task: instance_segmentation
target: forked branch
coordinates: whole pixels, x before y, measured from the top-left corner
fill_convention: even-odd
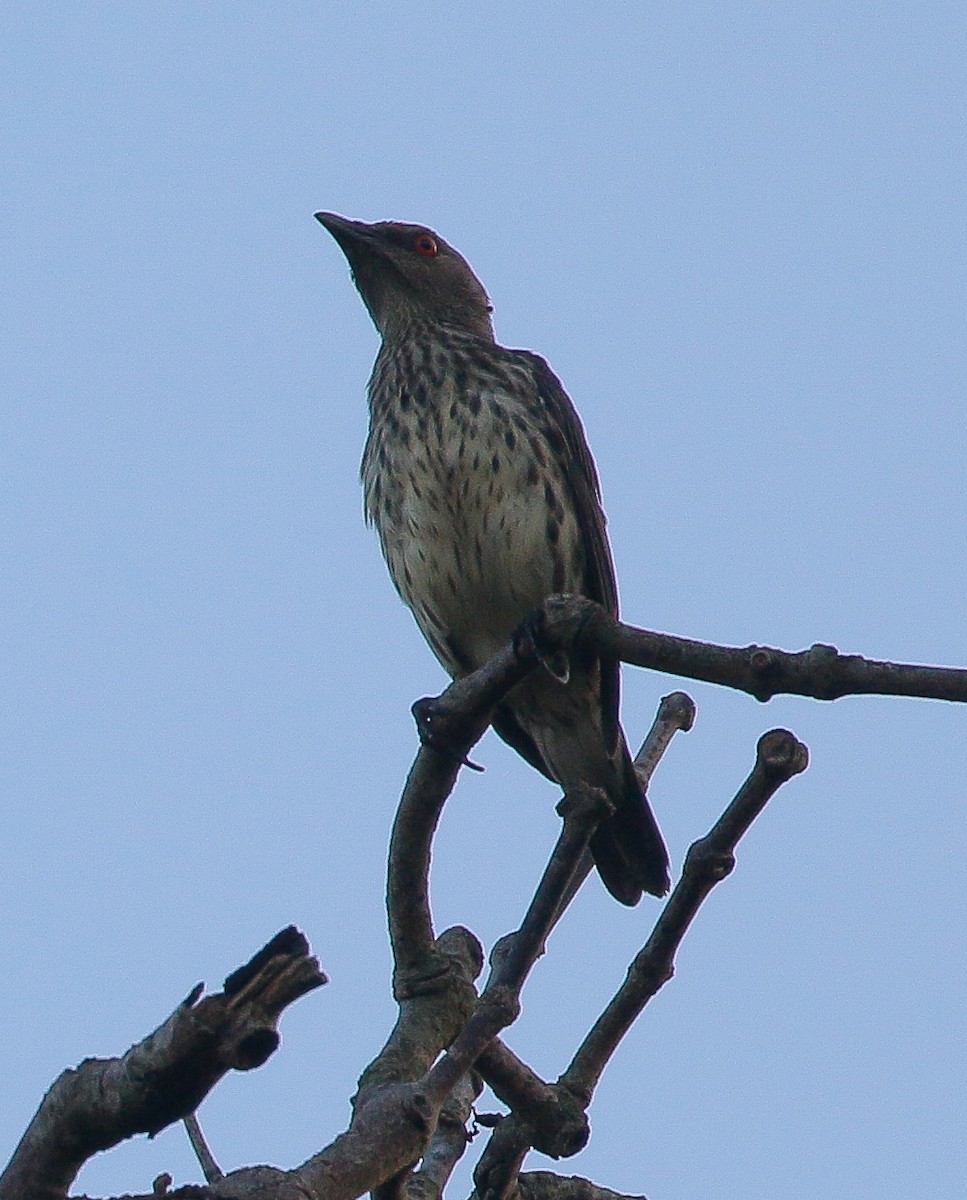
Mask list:
[[[584,1144],[580,1137],[583,1117],[607,1063],[651,997],[672,977],[675,954],[686,932],[710,890],[733,870],[736,844],[779,787],[808,766],[807,748],[786,730],[774,730],[760,739],[753,771],[709,833],[690,847],[682,874],[644,947],[636,956],[621,987],[592,1028],[555,1086],[531,1078],[523,1104],[498,1124],[475,1172],[476,1191],[481,1200],[509,1200],[521,1183],[520,1170],[528,1151],[535,1146],[554,1157],[575,1152]],[[500,1078],[501,1074],[516,1082],[521,1074],[504,1049],[491,1048],[484,1060],[484,1073]],[[570,1145],[553,1136],[555,1112],[562,1128],[569,1131]],[[540,1191],[557,1176],[549,1175],[543,1181],[532,1180],[532,1190]]]
[[[578,596],[556,596],[522,627],[514,641],[473,674],[453,683],[442,696],[413,706],[422,742],[401,799],[390,846],[387,898],[399,1019],[383,1050],[362,1076],[349,1130],[293,1171],[251,1167],[215,1181],[217,1194],[242,1195],[258,1186],[264,1196],[347,1200],[377,1188],[382,1200],[438,1196],[465,1143],[462,1124],[481,1074],[512,1111],[496,1128],[476,1174],[479,1193],[491,1200],[518,1192],[529,1200],[601,1200],[614,1194],[585,1181],[541,1173],[518,1174],[526,1154],[533,1146],[554,1157],[574,1154],[588,1139],[587,1106],[609,1059],[651,996],[671,977],[677,947],[709,891],[731,870],[735,845],[778,787],[806,766],[806,748],[781,729],[761,738],[754,771],[709,834],[691,846],[681,878],[625,980],[555,1085],[543,1081],[496,1036],[517,1014],[521,989],[554,924],[565,912],[588,868],[587,843],[608,802],[592,789],[577,789],[564,800],[565,828],[522,925],[495,953],[490,981],[479,998],[474,983],[484,961],[476,937],[460,926],[435,935],[429,893],[430,851],[439,816],[470,751],[488,726],[494,707],[527,673],[580,646],[625,662],[743,690],[763,700],[783,691],[825,699],[861,692],[967,700],[967,671],[874,662],[818,646],[797,655],[760,647],[719,647],[634,629]],[[86,1157],[137,1132],[153,1132],[191,1112],[226,1070],[256,1067],[276,1049],[278,1016],[288,1003],[325,981],[302,936],[290,928],[226,981],[224,993],[201,1000],[196,988],[161,1028],[118,1060],[88,1061],[55,1082],[0,1180],[0,1200],[61,1200]],[[643,789],[674,732],[690,727],[695,706],[679,692],[664,699],[658,718],[635,763]]]

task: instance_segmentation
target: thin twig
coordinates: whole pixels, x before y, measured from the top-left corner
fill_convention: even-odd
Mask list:
[[[634,760],[635,772],[643,793],[647,791],[656,768],[677,732],[689,732],[695,723],[696,707],[693,699],[684,692],[676,691],[662,698],[653,724]]]
[[[662,698],[652,725],[632,763],[643,795],[647,793],[653,774],[676,733],[689,731],[693,727],[696,711],[694,701],[684,692],[678,691]],[[565,911],[594,868],[594,862],[589,849],[583,856],[562,899],[561,910]]]
[[[212,1184],[223,1178],[224,1174],[213,1157],[197,1118],[197,1114],[194,1112],[187,1115],[183,1121],[190,1143],[195,1154],[207,1183]]]

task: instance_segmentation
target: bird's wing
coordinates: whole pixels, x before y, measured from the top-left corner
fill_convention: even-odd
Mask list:
[[[618,615],[617,590],[613,563],[606,531],[606,519],[601,504],[600,486],[595,465],[588,446],[580,419],[563,386],[543,358],[529,352],[525,352],[530,362],[539,397],[552,429],[563,439],[566,455],[561,456],[568,464],[567,479],[587,554],[587,575],[585,595],[599,603],[614,616]]]
[[[529,764],[553,782],[554,778],[546,764],[540,751],[532,738],[519,723],[511,707],[506,704],[500,704],[495,708],[491,720],[492,727],[499,737],[520,755]]]
[[[528,351],[511,351],[515,356],[528,362],[541,404],[548,421],[547,434],[560,461],[566,462],[566,479],[586,552],[586,573],[583,594],[598,603],[614,616],[618,616],[618,601],[615,574],[601,501],[599,480],[580,419],[562,384],[543,358]],[[601,709],[603,733],[611,749],[616,748],[620,735],[618,713],[620,690],[618,661],[601,661],[600,668]],[[518,745],[524,731],[505,731],[495,719],[494,726],[498,733],[533,764],[534,759]]]

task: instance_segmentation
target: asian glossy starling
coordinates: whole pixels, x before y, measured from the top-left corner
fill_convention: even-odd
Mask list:
[[[537,354],[496,345],[488,296],[464,258],[429,228],[394,222],[367,224],[324,212],[315,214],[345,252],[356,286],[383,340],[369,384],[370,425],[361,468],[367,519],[375,524],[393,582],[442,665],[455,678],[476,669],[508,642],[520,621],[553,593],[572,592],[593,599],[617,615],[616,585],[596,472],[579,419],[559,380]],[[643,890],[661,897],[668,889],[668,857],[659,829],[639,786],[618,717],[619,663],[572,657],[566,682],[539,668],[511,692],[493,716],[494,730],[530,763],[566,790],[582,782],[605,789],[615,813],[595,831],[589,847],[607,889],[623,904],[636,904]]]

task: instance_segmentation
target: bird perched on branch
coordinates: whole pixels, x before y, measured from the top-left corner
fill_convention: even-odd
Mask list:
[[[579,418],[557,377],[538,355],[496,344],[487,293],[463,257],[430,228],[388,221],[369,224],[322,212],[315,214],[345,252],[357,288],[383,340],[369,384],[370,427],[362,464],[366,516],[376,527],[393,582],[442,665],[455,678],[475,670],[508,642],[519,623],[552,593],[572,592],[593,599],[617,616],[616,586],[596,473]],[[494,730],[530,763],[566,790],[582,783],[605,789],[615,811],[592,835],[590,850],[606,887],[622,903],[635,905],[644,891],[660,896],[668,890],[668,856],[659,830],[638,782],[618,717],[618,662],[572,656],[567,671],[535,670],[509,694],[493,715]]]

